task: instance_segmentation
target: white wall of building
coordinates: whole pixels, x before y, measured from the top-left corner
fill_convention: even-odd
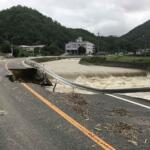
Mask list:
[[[70,52],[73,53],[78,54],[78,48],[81,46],[85,48],[86,50],[86,54],[92,54],[94,52],[95,46],[93,43],[87,41],[83,41],[81,37],[80,37],[74,42],[70,42],[65,45],[65,50],[66,52]]]

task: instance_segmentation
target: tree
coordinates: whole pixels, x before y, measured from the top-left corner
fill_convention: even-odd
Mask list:
[[[51,43],[53,44],[49,44],[44,47],[41,52],[43,55],[59,55],[63,53],[63,51],[58,47],[56,43]]]
[[[78,49],[79,54],[81,55],[86,54],[86,48],[85,48],[82,46],[81,45]]]
[[[2,43],[0,47],[1,52],[6,53],[10,53],[11,51],[11,46],[9,42],[7,41],[6,41]]]
[[[14,46],[13,49],[13,55],[14,57],[18,57],[20,52],[20,49],[16,46]]]

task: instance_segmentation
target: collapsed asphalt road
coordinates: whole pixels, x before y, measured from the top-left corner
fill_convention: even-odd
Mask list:
[[[138,103],[150,107],[149,102],[142,100],[125,97],[123,97],[135,103],[131,103],[106,95],[99,94],[88,96],[90,95],[72,94],[61,94],[48,92],[45,88],[33,83],[29,83],[23,84],[19,82],[11,82],[8,78],[4,77],[10,73],[7,69],[15,67],[23,67],[20,60],[18,61],[12,61],[8,63],[4,61],[0,63],[0,150],[14,150],[18,149],[25,150],[27,149],[32,150],[67,150],[74,149],[72,150],[101,149],[128,149],[134,150],[149,149],[150,145],[150,109],[148,109],[135,104]],[[88,136],[87,132],[92,133]]]

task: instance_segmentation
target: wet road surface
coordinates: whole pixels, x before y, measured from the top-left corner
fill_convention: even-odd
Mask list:
[[[19,149],[24,150],[70,150],[70,149],[74,150],[109,149],[100,145],[95,142],[67,120],[65,119],[54,110],[41,101],[32,92],[28,90],[19,82],[12,82],[5,76],[10,73],[7,69],[15,67],[22,67],[21,60],[17,61],[11,61],[7,63],[7,61],[1,61],[0,64],[0,150],[15,150]],[[81,125],[96,135],[101,139],[114,148],[125,150],[142,150],[148,150],[150,146],[150,110],[118,99],[107,95],[99,94],[92,95],[72,94],[61,94],[49,92],[45,88],[33,83],[25,83],[36,92],[76,121]],[[150,105],[147,101],[126,97],[122,97],[147,106],[150,106]]]

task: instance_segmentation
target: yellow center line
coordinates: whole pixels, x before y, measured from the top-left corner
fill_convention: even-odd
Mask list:
[[[105,150],[114,150],[116,149],[102,139],[100,138],[92,132],[87,129],[78,122],[72,118],[67,114],[61,110],[53,104],[47,99],[42,96],[34,90],[28,85],[25,83],[21,83],[22,85],[36,97],[51,109],[54,111],[67,121],[82,132],[84,134],[88,137],[93,141],[103,148]]]

